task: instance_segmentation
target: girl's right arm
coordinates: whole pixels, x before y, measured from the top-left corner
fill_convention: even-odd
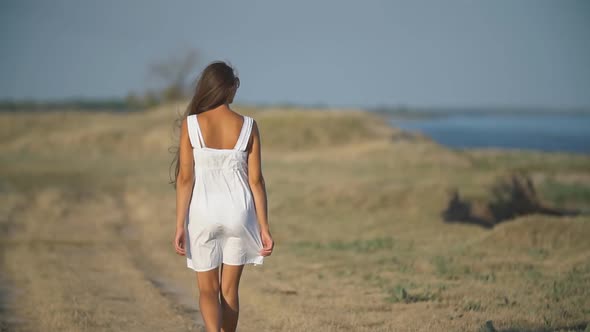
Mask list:
[[[186,255],[185,234],[184,224],[192,193],[192,189],[194,180],[194,161],[192,152],[192,148],[189,137],[188,132],[187,118],[185,118],[182,123],[180,136],[179,167],[179,172],[176,183],[176,230],[174,238],[174,245],[176,252],[180,255]]]

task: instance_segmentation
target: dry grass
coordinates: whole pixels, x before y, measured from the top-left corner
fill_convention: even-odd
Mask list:
[[[263,136],[264,169],[269,193],[270,221],[277,249],[262,267],[247,267],[241,285],[241,331],[476,331],[489,320],[497,331],[582,331],[590,322],[590,217],[557,217],[533,214],[501,223],[492,229],[462,224],[446,224],[440,219],[452,187],[471,199],[483,198],[498,176],[518,170],[529,171],[541,200],[566,208],[587,209],[590,205],[590,157],[530,152],[456,151],[386,126],[381,119],[358,111],[268,110],[237,108],[258,120]],[[175,331],[200,329],[195,277],[170,247],[174,228],[174,192],[168,184],[169,147],[172,143],[172,122],[179,107],[169,106],[142,113],[122,114],[61,112],[45,114],[0,114],[1,135],[0,192],[2,196],[0,227],[1,263],[6,305],[0,315],[3,325],[17,331]]]

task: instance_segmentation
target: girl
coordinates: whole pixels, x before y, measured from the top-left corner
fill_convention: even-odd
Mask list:
[[[173,163],[176,163],[174,182],[176,190],[176,230],[174,240],[175,251],[180,255],[186,256],[188,268],[196,271],[199,290],[199,306],[207,331],[236,331],[239,312],[238,288],[244,264],[262,265],[264,257],[271,255],[274,245],[267,218],[267,198],[265,184],[261,169],[261,146],[259,130],[256,122],[251,117],[239,115],[228,106],[232,103],[240,82],[232,67],[224,62],[217,61],[208,65],[201,74],[194,94],[182,121],[179,148]]]

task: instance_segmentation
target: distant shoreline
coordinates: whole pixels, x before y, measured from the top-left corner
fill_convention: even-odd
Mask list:
[[[500,115],[504,116],[539,115],[590,115],[590,109],[582,108],[565,108],[561,109],[555,108],[522,108],[518,107],[510,108],[506,107],[492,108],[456,108],[456,109],[441,107],[441,108],[391,109],[368,109],[368,111],[398,119],[417,119],[441,117],[454,116],[461,115],[478,116]]]
[[[533,113],[529,112],[513,113],[494,112],[496,113],[480,113],[450,112],[434,116],[409,117],[390,115],[386,116],[390,124],[403,130],[420,133],[443,145],[451,148],[466,149],[478,148],[521,149],[548,152],[563,152],[590,155],[590,113]]]
[[[525,107],[517,106],[463,106],[451,107],[447,106],[435,107],[419,107],[400,105],[370,107],[350,106],[333,106],[325,104],[265,103],[242,103],[236,102],[237,107],[268,109],[272,108],[310,110],[357,109],[398,118],[414,118],[437,117],[453,115],[488,115],[492,114],[519,115],[548,114],[590,114],[590,107],[537,107],[529,106]],[[20,111],[27,112],[52,111],[100,111],[129,112],[142,111],[155,106],[166,104],[166,102],[159,104],[139,105],[124,98],[101,98],[97,99],[80,97],[50,100],[22,99],[0,99],[0,112],[16,112]]]

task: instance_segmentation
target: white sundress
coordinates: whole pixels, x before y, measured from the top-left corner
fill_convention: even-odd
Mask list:
[[[213,269],[224,263],[230,265],[241,265],[245,264],[262,265],[264,257],[259,252],[263,247],[253,198],[248,180],[247,148],[252,130],[253,122],[251,117],[245,116],[239,137],[233,149],[214,149],[205,146],[197,114],[187,116],[188,135],[193,149],[195,179],[185,224],[187,244],[186,249],[187,267],[196,271],[205,271]]]

